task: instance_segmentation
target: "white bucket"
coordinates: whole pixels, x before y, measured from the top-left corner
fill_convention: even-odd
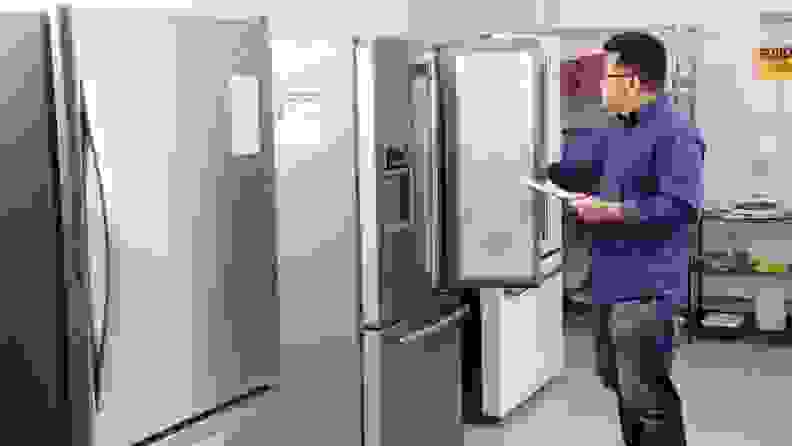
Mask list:
[[[762,288],[758,294],[755,301],[758,325],[761,330],[781,330],[785,329],[786,315],[784,307],[785,290],[782,288]]]

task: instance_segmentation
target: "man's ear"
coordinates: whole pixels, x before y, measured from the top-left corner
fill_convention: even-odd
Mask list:
[[[640,81],[638,77],[636,76],[632,76],[629,81],[630,83],[631,88],[634,89],[640,90]]]

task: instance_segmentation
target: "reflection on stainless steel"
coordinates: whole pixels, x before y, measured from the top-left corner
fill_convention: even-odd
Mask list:
[[[400,338],[399,342],[403,344],[407,344],[436,333],[442,330],[448,326],[464,318],[469,312],[469,308],[465,306],[447,317],[428,327],[423,328],[415,332]]]

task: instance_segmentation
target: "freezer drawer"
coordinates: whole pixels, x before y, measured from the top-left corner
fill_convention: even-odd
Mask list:
[[[564,365],[564,345],[562,295],[563,273],[559,271],[547,278],[541,287],[521,290],[503,289],[481,289],[482,332],[482,391],[483,413],[503,419],[517,406],[528,399],[551,379],[562,374]]]
[[[392,446],[434,444],[462,445],[464,430],[461,418],[460,323],[467,314],[467,307],[462,307],[455,312],[429,323],[403,323],[384,330],[363,331],[364,371],[364,426],[366,446]]]

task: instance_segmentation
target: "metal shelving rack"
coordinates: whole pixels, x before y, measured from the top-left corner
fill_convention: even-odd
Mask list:
[[[690,267],[691,291],[690,307],[692,319],[689,331],[693,338],[708,339],[735,340],[751,337],[759,337],[764,339],[767,343],[788,345],[792,343],[792,317],[787,313],[785,329],[781,331],[763,331],[756,324],[756,311],[742,312],[726,312],[718,310],[709,311],[704,309],[703,279],[705,275],[709,277],[740,277],[753,278],[760,277],[775,278],[779,280],[792,280],[792,271],[776,273],[772,273],[749,271],[715,271],[707,268],[704,261],[705,255],[703,248],[703,225],[705,220],[714,220],[720,217],[702,215],[698,218],[696,240],[696,255],[691,257]],[[738,327],[733,328],[725,327],[705,327],[701,323],[709,313],[738,314],[743,317],[743,323]],[[766,220],[730,220],[730,222],[741,224],[762,224],[783,222],[785,224],[792,224],[792,215],[780,219]]]

